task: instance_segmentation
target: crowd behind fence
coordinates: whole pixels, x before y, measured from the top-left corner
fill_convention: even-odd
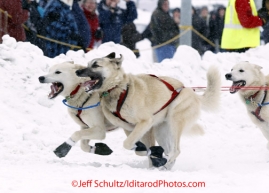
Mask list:
[[[159,0],[157,9],[153,13],[152,19],[147,28],[141,33],[138,32],[133,22],[137,17],[137,12],[134,1],[126,0],[126,9],[124,10],[118,6],[119,0],[101,0],[98,4],[96,0],[74,0],[73,5],[68,5],[66,0],[40,0],[39,2],[26,0],[13,0],[17,2],[18,6],[10,6],[9,0],[1,0],[0,7],[0,34],[1,38],[5,34],[11,34],[11,29],[9,32],[9,25],[13,25],[14,17],[12,9],[16,9],[15,14],[20,10],[23,12],[27,11],[27,19],[20,24],[23,28],[26,35],[24,41],[29,41],[42,49],[45,55],[50,57],[54,57],[60,53],[65,53],[69,50],[75,50],[82,49],[87,52],[104,42],[112,41],[115,43],[121,43],[133,51],[138,58],[139,53],[150,49],[157,50],[171,44],[178,46],[181,38],[190,30],[192,31],[192,47],[198,51],[202,55],[209,50],[216,53],[224,50],[220,49],[222,32],[224,27],[224,19],[226,8],[222,5],[215,5],[213,10],[209,11],[207,6],[196,8],[192,6],[192,26],[184,26],[180,25],[180,8],[176,8],[172,10],[166,11],[166,3],[169,0]],[[154,21],[153,17],[157,10],[158,17],[167,17],[168,13],[170,18],[166,18],[165,22],[172,20],[177,25],[181,32],[165,40],[158,40],[154,27],[158,29],[162,27],[161,22],[155,26],[153,25]],[[134,44],[146,38],[151,41],[152,47],[138,50]],[[83,30],[84,34],[80,31],[82,25],[85,29],[86,24],[91,31],[84,33],[88,30]],[[48,51],[53,51],[54,55],[50,55]],[[165,29],[165,33],[169,33],[169,29]],[[59,10],[66,14],[60,14]],[[14,37],[17,41],[21,40]],[[113,38],[111,34],[115,34]]]

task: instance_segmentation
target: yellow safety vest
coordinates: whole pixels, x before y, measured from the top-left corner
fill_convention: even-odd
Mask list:
[[[253,28],[244,28],[240,23],[237,13],[235,9],[235,1],[237,0],[230,0],[230,1],[226,10],[225,17],[223,34],[222,35],[221,48],[226,49],[236,49],[252,47],[256,47],[260,45],[260,32],[259,27]],[[253,16],[257,16],[257,12],[254,0],[250,0],[250,4],[252,11]]]

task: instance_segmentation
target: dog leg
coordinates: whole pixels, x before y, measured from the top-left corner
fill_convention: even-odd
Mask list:
[[[167,122],[164,122],[154,127],[154,136],[156,139],[158,143],[164,150],[164,152],[162,156],[163,157],[167,159],[167,158],[169,159],[168,155],[171,151],[173,145],[174,139],[172,138],[173,136],[171,132],[171,128],[168,126]],[[167,162],[166,165],[162,167],[162,164],[159,168],[160,170],[165,169],[165,170],[168,169]]]
[[[89,153],[87,152],[91,152],[91,148],[92,149],[90,145],[89,144],[90,140],[86,139],[82,139],[80,142],[80,146],[83,151]]]
[[[132,131],[134,128],[135,127],[131,124],[127,124],[129,123],[124,122],[121,120],[117,118],[116,120],[115,117],[104,105],[102,109],[106,119],[108,119],[111,123],[112,124],[119,127],[124,128],[124,130]]]
[[[74,132],[72,136],[65,142],[55,149],[54,153],[60,158],[65,157],[74,145],[80,140],[81,140],[81,149],[86,152],[93,153],[101,155],[109,155],[113,152],[112,151],[106,144],[100,143],[96,143],[94,147],[93,147],[88,144],[90,139],[96,139],[101,140],[105,138],[105,130],[99,127],[88,128],[82,127],[80,131],[78,131]]]
[[[105,129],[98,126],[90,128],[86,128],[82,127],[81,130],[74,132],[70,138],[70,139],[76,143],[77,142],[82,139],[87,139],[92,140],[90,139],[103,140],[105,138],[106,134]]]
[[[135,144],[136,146],[136,148],[132,149],[135,151],[136,155],[143,156],[147,156],[149,146],[146,146],[141,139],[142,142],[140,142],[140,141]],[[124,129],[124,131],[127,137],[130,135],[131,131],[128,131]],[[147,144],[147,141],[146,142]]]
[[[152,118],[148,118],[150,119],[144,119],[146,120],[139,122],[141,123],[137,123],[135,127],[124,142],[123,144],[124,148],[130,150],[134,148],[135,148],[135,143],[139,141],[146,133],[147,132],[149,131],[152,126],[153,122]]]
[[[146,148],[148,149],[153,146],[155,146],[155,140],[153,131],[153,127],[151,130],[150,128],[150,132],[149,130],[142,138],[141,141],[144,145],[145,143]],[[140,156],[147,156],[148,150],[147,152],[143,151],[145,152],[137,152],[136,150],[136,154]],[[149,156],[148,158],[149,168],[153,167],[152,161],[151,160]]]
[[[153,166],[158,167],[162,166],[166,164],[167,160],[166,158],[163,158],[163,153],[164,151],[162,147],[158,146],[153,146],[148,149],[150,150],[147,150],[146,146],[142,143],[139,140],[149,131],[152,126],[153,122],[152,118],[150,118],[143,121],[142,121],[136,125],[134,129],[127,138],[124,142],[124,148],[128,149],[132,149],[134,150],[144,152],[141,154],[148,155],[149,155],[149,159],[151,160]]]
[[[184,107],[183,105],[178,105],[176,108],[169,112],[168,117],[167,125],[162,124],[159,128],[159,132],[156,136],[158,137],[158,141],[159,145],[160,145],[166,149],[168,149],[168,152],[164,152],[166,153],[168,162],[164,167],[170,170],[173,166],[176,160],[176,159],[180,153],[180,141],[183,130],[187,129],[191,129],[191,130],[196,128],[196,122],[199,117],[200,113],[200,110],[198,106],[192,105]],[[165,127],[165,131],[164,133],[163,128],[160,127],[163,126]]]

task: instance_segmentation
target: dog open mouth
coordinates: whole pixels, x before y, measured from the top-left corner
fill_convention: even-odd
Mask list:
[[[233,94],[237,92],[239,90],[246,85],[246,82],[243,80],[239,80],[241,81],[234,81],[231,87],[230,88],[230,93]]]
[[[94,89],[94,87],[98,84],[99,80],[100,79],[95,79],[97,80],[89,80],[83,83],[82,86],[86,87],[85,88],[85,92],[88,92]]]
[[[58,82],[53,82],[51,86],[50,85],[51,91],[48,96],[49,99],[53,99],[54,98],[63,91],[64,87],[62,83]]]

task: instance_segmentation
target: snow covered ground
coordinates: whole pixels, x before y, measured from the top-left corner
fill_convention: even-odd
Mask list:
[[[102,57],[114,51],[124,56],[123,68],[129,73],[152,73],[158,75],[165,75],[177,78],[185,83],[185,86],[206,86],[206,70],[211,65],[217,65],[222,73],[222,86],[230,86],[231,82],[225,81],[224,76],[237,61],[249,61],[262,66],[264,74],[269,72],[269,45],[257,47],[242,54],[232,53],[224,53],[214,54],[207,51],[202,59],[196,51],[186,46],[180,46],[172,60],[164,60],[161,64],[152,62],[151,51],[141,51],[142,59],[136,59],[132,52],[123,46],[110,43],[103,44],[99,48],[88,53],[70,51],[65,55],[61,55],[53,59],[44,57],[42,51],[29,43],[16,42],[13,38],[5,35],[3,44],[0,44],[0,104],[1,108],[0,115],[0,193],[63,193],[86,192],[154,192],[219,193],[236,193],[240,192],[249,193],[268,193],[269,187],[269,152],[266,148],[266,141],[259,129],[251,123],[246,113],[245,108],[237,95],[232,95],[228,92],[222,92],[221,107],[218,112],[213,114],[203,113],[199,121],[204,126],[206,134],[201,137],[183,137],[181,143],[181,153],[171,171],[161,171],[147,168],[148,162],[146,158],[137,156],[131,151],[125,150],[122,146],[125,136],[121,128],[107,133],[106,139],[102,141],[108,145],[115,151],[109,156],[101,156],[84,153],[77,144],[65,158],[57,158],[52,151],[79,128],[68,115],[66,108],[61,101],[61,97],[52,100],[46,99],[49,92],[49,85],[39,83],[38,77],[47,73],[50,66],[57,63],[71,60],[84,65],[93,58]],[[173,182],[187,182],[205,182],[205,187],[194,188],[186,187],[174,187]],[[158,180],[171,184],[164,187],[130,187],[135,182],[152,184]],[[94,187],[104,185],[104,182],[113,182],[118,180],[118,185],[124,185],[119,182],[133,182],[123,187]],[[141,50],[149,47],[149,42],[145,40],[137,45]],[[82,182],[86,186],[89,179],[88,187],[74,187]],[[92,145],[98,141],[91,141]]]

